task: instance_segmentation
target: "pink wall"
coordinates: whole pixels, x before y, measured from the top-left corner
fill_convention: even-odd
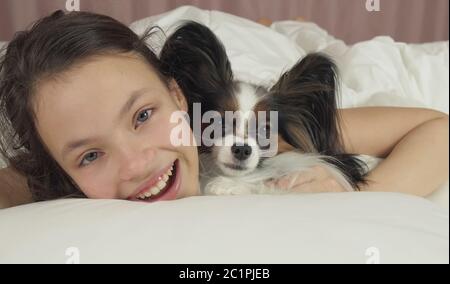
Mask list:
[[[389,35],[398,41],[411,42],[425,42],[449,39],[449,0],[380,0],[380,12],[367,12],[366,7],[366,0],[224,0],[133,0],[129,1],[117,0],[80,0],[81,10],[87,10],[110,15],[126,23],[151,15],[159,14],[179,6],[189,4],[205,9],[213,9],[223,11],[254,20],[265,18],[276,20],[294,19],[300,17],[316,22],[331,34],[350,43],[369,39],[378,35]],[[65,8],[66,0],[0,0],[0,41],[10,40],[15,31],[26,28],[30,23],[54,10]]]

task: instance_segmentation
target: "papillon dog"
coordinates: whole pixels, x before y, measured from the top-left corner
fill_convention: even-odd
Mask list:
[[[211,122],[202,120],[201,126],[200,153],[200,181],[203,194],[283,193],[289,192],[289,188],[283,191],[268,185],[267,181],[274,180],[289,174],[307,171],[317,166],[325,167],[347,191],[359,190],[359,185],[366,182],[367,165],[355,155],[344,153],[340,134],[339,113],[337,109],[337,88],[338,82],[337,67],[329,57],[318,53],[309,54],[296,63],[291,69],[281,75],[278,81],[269,88],[235,80],[224,46],[211,30],[204,25],[194,22],[186,22],[177,28],[166,40],[160,54],[163,73],[167,76],[175,79],[186,97],[189,107],[189,118],[195,117],[196,105],[201,105],[201,116],[209,112],[218,114],[212,120],[221,127],[220,135],[213,137],[206,135],[213,143],[206,143],[203,137]],[[194,122],[191,118],[191,128],[195,127]],[[227,117],[230,112],[236,115]]]

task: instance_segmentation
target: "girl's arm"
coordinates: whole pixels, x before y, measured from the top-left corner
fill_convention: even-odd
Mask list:
[[[364,108],[344,109],[340,110],[343,142],[346,152],[360,154],[365,154],[385,158],[376,168],[369,173],[368,177],[370,181],[367,186],[363,186],[361,190],[370,191],[391,191],[407,193],[422,196],[429,195],[448,179],[449,161],[449,122],[448,115],[434,110],[419,108],[369,107]]]
[[[4,169],[0,169],[0,209],[14,206],[29,203],[33,201],[26,182],[26,178],[19,174],[15,171],[10,168],[6,168]]]

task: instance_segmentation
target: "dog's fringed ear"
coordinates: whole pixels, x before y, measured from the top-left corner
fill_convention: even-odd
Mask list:
[[[338,78],[337,67],[331,59],[324,55],[318,53],[314,53],[306,56],[287,72],[282,75],[280,79],[271,89],[272,104],[278,112],[279,120],[278,126],[279,132],[284,140],[299,150],[310,153],[318,153],[331,157],[325,160],[339,168],[353,187],[358,190],[360,184],[365,182],[365,178],[367,171],[367,165],[352,154],[344,153],[344,146],[340,136],[340,118],[337,108],[338,94]]]
[[[317,53],[313,53],[308,55],[298,62],[288,71],[284,73],[276,84],[271,89],[273,105],[279,113],[279,130],[284,139],[293,146],[307,152],[318,152],[325,154],[340,152],[342,149],[338,134],[337,91],[337,68],[333,61],[327,56]]]
[[[184,94],[189,104],[189,114],[192,114],[192,107],[193,103],[201,103],[202,112],[210,110],[219,110],[221,101],[232,93],[233,81],[233,75],[230,64],[224,46],[211,30],[207,27],[196,22],[188,21],[179,27],[166,41],[162,49],[160,56],[163,74],[170,78],[174,78],[177,82]]]

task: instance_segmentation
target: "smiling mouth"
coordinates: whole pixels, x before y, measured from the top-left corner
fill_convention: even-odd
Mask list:
[[[164,173],[158,177],[158,181],[151,187],[141,192],[136,196],[137,200],[145,201],[149,201],[158,199],[166,193],[173,185],[176,179],[177,174],[177,165],[176,160],[169,169]]]

